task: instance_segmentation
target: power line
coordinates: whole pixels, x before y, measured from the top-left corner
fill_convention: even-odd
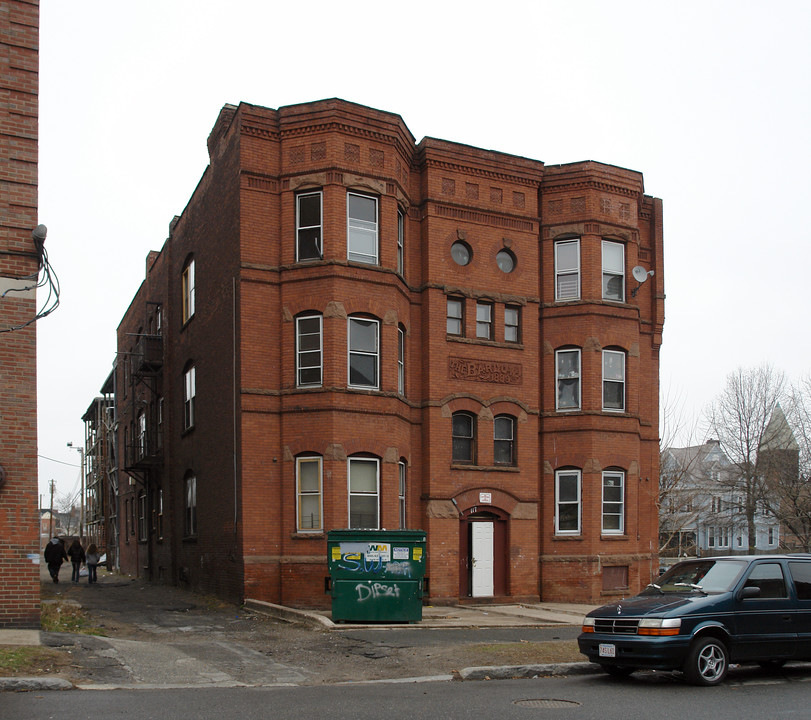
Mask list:
[[[53,462],[71,467],[78,468],[82,465],[73,464],[47,457],[42,455],[38,455],[37,457]]]

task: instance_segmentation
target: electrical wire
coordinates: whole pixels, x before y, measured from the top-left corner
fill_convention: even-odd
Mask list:
[[[36,274],[15,278],[19,280],[37,280],[37,283],[21,288],[10,288],[0,295],[0,300],[5,299],[10,292],[27,292],[31,290],[48,287],[48,294],[41,308],[33,318],[19,325],[4,328],[0,328],[0,333],[11,332],[22,329],[51,314],[60,305],[60,285],[59,280],[48,259],[44,244],[35,243],[37,250],[39,269]]]

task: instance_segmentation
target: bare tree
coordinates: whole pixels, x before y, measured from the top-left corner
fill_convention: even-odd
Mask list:
[[[756,368],[746,369],[740,368],[727,376],[725,387],[708,410],[707,415],[710,430],[735,468],[734,487],[730,487],[739,504],[738,510],[747,528],[749,552],[754,554],[756,542],[756,515],[767,496],[767,487],[762,473],[757,463],[759,450],[767,438],[767,428],[776,408],[786,399],[786,383],[784,374],[767,363]]]
[[[768,481],[770,490],[767,502],[770,510],[780,521],[784,529],[783,544],[790,548],[811,552],[811,377],[806,377],[791,388],[784,427],[777,426],[774,430],[774,437],[768,438],[768,451],[761,451],[761,465]]]

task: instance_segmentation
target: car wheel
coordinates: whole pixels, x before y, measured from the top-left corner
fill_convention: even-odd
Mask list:
[[[712,637],[704,637],[696,640],[690,647],[683,671],[688,682],[695,685],[711,686],[719,684],[725,679],[728,669],[728,655],[726,647],[720,640]]]
[[[633,667],[609,665],[605,664],[600,666],[604,672],[613,677],[626,677],[635,672],[636,668]]]

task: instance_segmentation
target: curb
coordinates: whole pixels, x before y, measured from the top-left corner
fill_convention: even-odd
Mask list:
[[[274,618],[293,623],[298,623],[319,629],[333,629],[337,626],[330,619],[316,612],[292,608],[254,599],[246,599],[243,606],[247,609],[255,611]]]
[[[8,691],[12,692],[31,691],[57,691],[70,690],[74,688],[72,684],[66,680],[53,677],[0,677],[0,692]]]
[[[459,673],[462,680],[485,680],[537,678],[547,676],[562,676],[588,674],[600,671],[599,667],[591,662],[576,662],[572,663],[557,663],[511,666],[493,666],[473,667],[462,669]]]

